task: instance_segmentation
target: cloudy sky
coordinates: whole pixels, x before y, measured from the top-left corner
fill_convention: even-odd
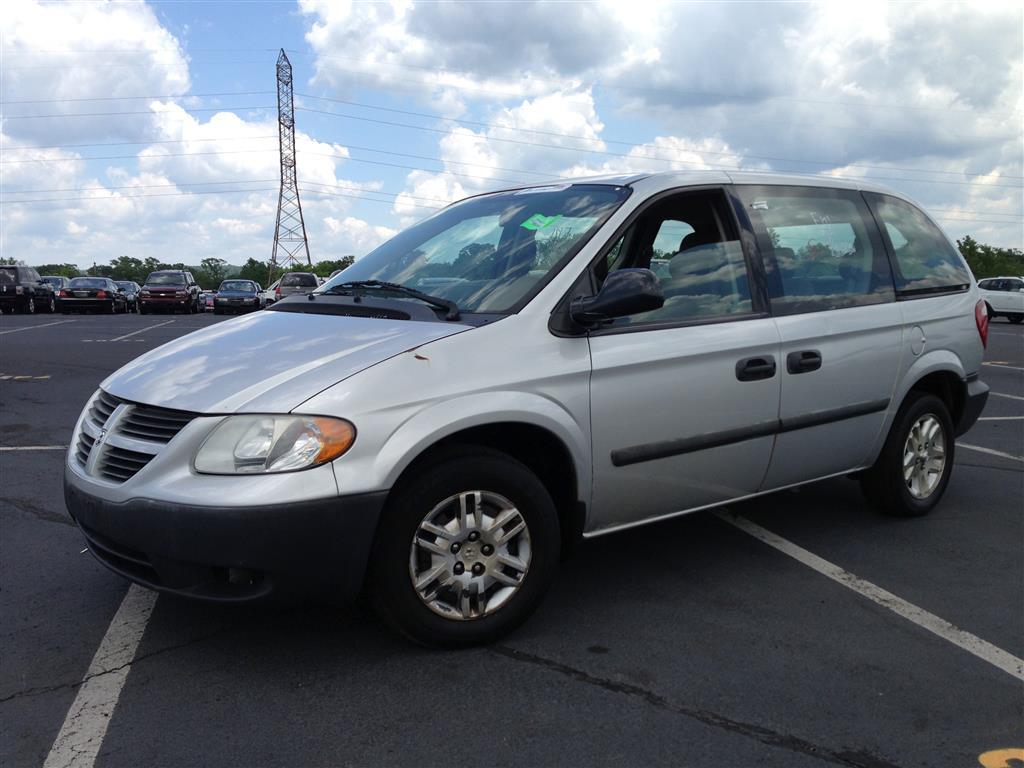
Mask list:
[[[278,173],[274,62],[283,47],[294,66],[300,190],[314,260],[364,253],[405,225],[466,194],[520,183],[607,171],[717,168],[784,171],[875,179],[920,201],[952,236],[1022,247],[1022,94],[1024,90],[1024,12],[1020,3],[682,3],[628,2],[356,3],[322,0],[292,2],[58,3],[4,0],[2,31],[2,118],[0,122],[0,254],[33,263],[70,262],[86,266],[124,254],[192,263],[213,255],[235,263],[271,255]]]

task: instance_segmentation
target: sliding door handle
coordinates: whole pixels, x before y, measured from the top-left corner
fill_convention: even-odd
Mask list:
[[[787,356],[787,371],[791,374],[798,374],[811,372],[820,369],[822,364],[822,357],[819,351],[815,350],[804,350],[789,353]]]

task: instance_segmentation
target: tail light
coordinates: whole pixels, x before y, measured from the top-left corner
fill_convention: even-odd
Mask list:
[[[107,297],[107,293],[103,290],[98,290],[96,294],[96,298],[105,298]]]
[[[278,288],[275,288],[275,296],[278,300],[281,296],[281,291],[280,287],[276,287]]]
[[[66,298],[68,294],[66,290],[62,288],[59,292],[59,297],[64,298]]]
[[[18,285],[20,286],[16,286],[15,291],[16,295],[21,295],[25,292],[23,286]]]
[[[989,319],[985,300],[980,300],[976,303],[975,310],[975,318],[977,329],[983,345],[987,350],[987,346],[989,327]]]

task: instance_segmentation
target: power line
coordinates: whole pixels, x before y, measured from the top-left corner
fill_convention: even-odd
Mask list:
[[[137,159],[142,160],[172,157],[215,155],[274,152],[277,148],[268,148],[264,149],[236,150],[229,150],[202,152],[165,153],[161,154],[145,155],[134,154],[130,155],[50,158],[40,158],[17,160],[0,160],[0,164],[48,163],[53,162],[70,162],[117,159]]]
[[[235,92],[225,92],[192,94],[188,93],[182,94],[94,97],[73,98],[0,101],[0,106],[14,104],[63,103],[69,103],[103,101],[124,101],[128,100],[204,98],[228,96],[253,95],[269,95],[275,93],[271,91],[237,91]]]
[[[819,104],[851,107],[861,109],[934,111],[975,114],[990,114],[1002,116],[1008,116],[1016,113],[951,108],[947,105],[934,107],[900,104],[869,104],[854,102],[781,96],[768,96],[758,101],[778,101]],[[295,54],[308,57],[316,56],[318,60],[336,60],[365,64],[378,70],[382,68],[401,68],[428,72],[438,76],[448,75],[461,77],[476,78],[476,73],[464,70],[442,69],[420,65],[373,61],[355,58],[286,49]],[[708,91],[701,91],[670,88],[654,88],[643,86],[598,82],[579,82],[587,87],[601,87],[609,90],[675,94],[684,96],[711,97],[722,99],[734,99],[741,94]],[[511,80],[522,80],[549,83],[564,87],[566,83],[564,78],[546,78],[535,75],[519,75],[505,78]],[[345,68],[334,67],[346,72]]]
[[[144,198],[203,195],[208,194],[230,194],[243,193],[276,192],[277,188],[271,187],[269,188],[222,190],[204,190],[192,192],[164,193],[133,195],[108,196],[98,197],[92,196],[74,197],[42,198],[19,200],[5,200],[3,204],[21,204],[47,202],[64,202],[84,200],[95,201],[120,201]]]
[[[537,129],[513,127],[490,122],[470,120],[450,117],[434,113],[419,112],[392,108],[360,102],[299,93],[300,97],[412,116],[442,120],[459,124],[526,133],[632,147],[658,147],[650,143],[640,144],[601,137],[590,137]],[[707,150],[688,149],[684,150],[699,155],[723,156],[727,157],[741,154],[745,158],[791,163],[822,165],[829,167],[863,168],[890,171],[920,172],[953,175],[987,175],[979,172],[935,170],[924,168],[914,168],[860,164],[851,164],[841,161],[822,161],[758,155],[736,152],[718,152]],[[1024,179],[1024,176],[1005,176],[1004,178]]]
[[[257,180],[233,180],[198,182],[176,182],[157,184],[108,186],[100,187],[55,188],[47,189],[5,190],[5,194],[35,194],[65,192],[101,192],[109,190],[128,189],[138,189],[168,187],[199,186],[206,186],[236,184],[267,183],[273,183],[278,179],[261,179]]]
[[[37,115],[5,115],[4,120],[52,118],[59,118],[103,116],[122,116],[171,114],[181,111],[189,113],[200,112],[217,112],[224,111],[274,109],[274,105],[241,106],[206,108],[189,108],[178,106],[177,110],[155,110],[108,112],[74,113],[57,113]]]
[[[264,135],[262,136],[236,136],[205,138],[194,138],[171,140],[150,140],[131,142],[105,142],[38,146],[0,147],[0,152],[38,150],[61,149],[78,148],[100,146],[126,146],[160,144],[198,142],[273,139],[277,139],[277,135]]]
[[[566,151],[580,152],[636,160],[646,159],[665,162],[695,165],[697,161],[687,161],[670,158],[622,153],[576,147],[554,146],[543,143],[489,136],[475,136],[479,141],[492,141]],[[314,109],[307,107],[296,107],[297,110],[358,121],[447,135],[449,131],[429,127]],[[972,186],[982,182],[975,182],[927,179],[910,179],[902,177],[890,177],[872,176],[851,180],[858,181],[870,179],[917,183]],[[794,171],[784,171],[792,175],[840,179],[849,177],[826,176],[822,174]],[[714,166],[710,170],[733,170],[754,173],[759,171],[738,166]],[[1003,187],[1019,189],[1020,185],[985,184],[986,187]],[[779,173],[779,170],[763,172]]]

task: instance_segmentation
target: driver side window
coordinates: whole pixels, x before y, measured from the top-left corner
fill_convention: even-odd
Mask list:
[[[647,268],[653,271],[660,283],[665,300],[662,308],[613,320],[612,327],[626,326],[676,324],[748,314],[753,311],[748,273],[740,241],[722,194],[718,192],[700,192],[675,195],[658,202],[640,216],[607,255],[602,267],[609,273],[622,268]],[[599,281],[603,282],[604,275],[598,274]]]

